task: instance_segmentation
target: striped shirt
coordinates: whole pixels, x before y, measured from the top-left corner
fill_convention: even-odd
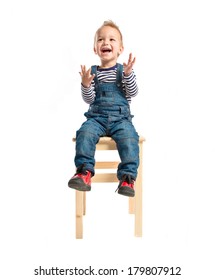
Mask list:
[[[136,81],[136,77],[133,71],[133,69],[131,73],[129,76],[125,76],[124,72],[123,71],[122,82],[122,88],[125,94],[125,96],[129,103],[131,103],[131,98],[136,96],[138,93],[138,87]],[[117,66],[115,65],[116,66],[110,68],[104,69],[97,69],[97,75],[96,73],[99,82],[110,83],[116,82]],[[94,102],[96,94],[95,91],[95,84],[94,80],[93,80],[90,87],[86,88],[81,83],[81,89],[82,97],[85,102],[89,104],[91,104]]]

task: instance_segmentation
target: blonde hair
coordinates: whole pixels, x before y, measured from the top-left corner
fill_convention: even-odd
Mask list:
[[[123,46],[123,37],[121,32],[118,26],[111,20],[106,20],[108,21],[104,21],[103,23],[98,29],[95,34],[94,39],[94,43],[95,45],[96,37],[98,33],[103,27],[107,26],[111,27],[115,29],[119,32],[122,46]]]

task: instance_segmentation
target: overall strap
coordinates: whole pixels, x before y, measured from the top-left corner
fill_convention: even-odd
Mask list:
[[[94,74],[95,74],[94,80],[95,84],[98,84],[98,81],[96,73],[97,75],[97,65],[93,65],[92,67],[91,65],[91,75]]]
[[[117,64],[117,72],[116,81],[117,85],[120,84],[121,84],[122,80],[123,69],[123,65],[118,63]]]

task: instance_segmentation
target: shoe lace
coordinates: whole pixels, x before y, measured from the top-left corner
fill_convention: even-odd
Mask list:
[[[133,183],[132,182],[132,180],[131,175],[123,175],[122,179],[123,177],[123,181],[125,181],[129,184]]]
[[[115,192],[117,192],[118,191],[120,187],[122,182],[127,182],[128,184],[132,184],[133,180],[131,176],[132,175],[126,174],[125,173],[122,177],[122,179],[121,179],[119,184]]]
[[[76,174],[81,174],[79,173],[86,175],[87,174],[87,170],[86,169],[85,164],[83,164],[79,166],[76,171]]]

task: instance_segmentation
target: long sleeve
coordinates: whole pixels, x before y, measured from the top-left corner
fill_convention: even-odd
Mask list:
[[[129,102],[133,96],[134,98],[138,93],[138,87],[136,81],[136,76],[133,71],[132,71],[130,75],[129,76],[125,76],[123,71],[123,82],[124,82],[126,98],[127,98]]]
[[[92,82],[91,86],[87,88],[85,87],[81,84],[81,91],[83,100],[88,104],[92,104],[95,98],[94,83],[95,82]]]

